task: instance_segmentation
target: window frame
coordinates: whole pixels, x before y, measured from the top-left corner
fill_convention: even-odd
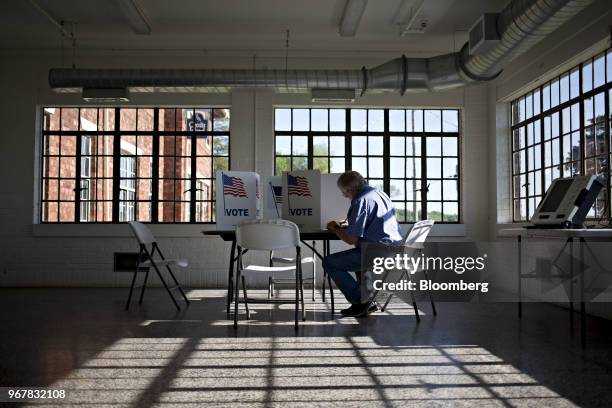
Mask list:
[[[143,177],[137,174],[131,181],[136,184],[137,190],[139,180],[149,179],[151,183],[149,200],[139,200],[137,196],[132,203],[136,217],[138,204],[144,201],[150,202],[150,220],[140,222],[155,224],[215,224],[215,186],[217,159],[221,158],[227,169],[231,171],[231,107],[222,105],[206,106],[72,106],[45,106],[40,107],[41,122],[40,127],[39,179],[38,208],[37,223],[43,224],[118,224],[126,222],[119,219],[120,210],[121,172],[121,158],[132,158],[138,167],[138,154],[123,155],[121,145],[122,136],[150,136],[153,144],[151,154],[142,156],[151,158],[150,177]],[[161,204],[165,200],[160,200],[159,183],[160,178],[159,165],[164,155],[160,153],[160,139],[163,135],[190,138],[191,152],[188,156],[191,160],[190,187],[194,186],[199,182],[209,181],[211,194],[206,200],[202,200],[202,195],[190,194],[189,205],[189,221],[183,221],[176,216],[172,221],[160,221]],[[93,221],[83,220],[81,212],[81,188],[75,188],[73,199],[61,198],[61,180],[68,180],[79,186],[82,181],[87,181],[112,180],[112,200],[90,198],[88,202],[95,207],[101,203],[110,203],[112,216],[110,221],[97,221],[97,217],[92,217]],[[199,110],[210,110],[210,130],[199,130],[195,127],[190,130],[159,130],[160,110],[192,110],[195,114]],[[58,136],[61,148],[61,137],[75,137],[76,141],[75,161],[76,171],[73,177],[64,178],[60,177],[61,165],[61,158],[65,157],[60,150],[55,154],[49,154],[45,150],[47,141],[50,136]],[[114,110],[114,128],[103,130],[83,130],[81,112],[85,109],[97,109],[98,118],[102,109]],[[133,110],[137,113],[139,109],[153,111],[153,130],[138,130],[138,112],[136,116],[134,130],[121,130],[121,110]],[[81,151],[82,136],[104,137],[111,136],[113,146],[112,155],[99,155],[95,153],[84,155]],[[87,156],[92,165],[95,158],[110,158],[113,170],[109,176],[84,177],[81,173],[82,160]],[[61,130],[63,110],[77,109],[76,130]],[[215,130],[215,110],[228,109],[230,125],[226,129]],[[203,177],[197,171],[197,158],[210,159],[211,177]],[[62,202],[74,203],[71,220],[60,220],[60,206]],[[57,157],[57,177],[45,174],[45,160]],[[57,198],[45,197],[45,181],[57,180]],[[48,109],[59,110],[57,121],[61,126],[55,130],[45,129],[52,119]],[[220,154],[215,153],[214,141],[216,137],[225,137],[227,151]],[[195,208],[199,205],[210,213],[209,221],[196,221]],[[210,154],[199,154],[195,141],[203,137]],[[56,203],[56,216],[49,218],[47,203]],[[179,205],[175,198],[174,205]]]
[[[611,205],[609,195],[611,190],[609,162],[611,158],[610,137],[612,122],[611,110],[612,98],[612,48],[608,48],[551,78],[537,87],[531,89],[510,102],[510,129],[509,138],[512,222],[528,222],[550,184],[556,178],[587,174],[596,174],[597,168],[602,166],[599,160],[604,160],[608,163],[601,174],[607,179],[607,184],[602,191],[604,203],[599,214],[597,208],[589,215],[588,220],[610,219]],[[595,87],[595,61],[603,58],[603,83]],[[595,97],[603,94],[603,118],[597,122]],[[586,131],[592,127],[593,138],[593,154],[587,155]],[[599,126],[604,126],[603,141],[603,152],[598,148],[597,131]],[[590,123],[585,124],[585,106],[591,102],[592,115]],[[585,83],[584,74],[589,69],[590,84]],[[530,143],[530,128],[533,129],[534,142]],[[590,160],[593,164],[593,173],[588,173],[591,169],[587,164]],[[535,103],[534,94],[538,94],[539,107]],[[569,145],[569,160],[564,156]],[[539,141],[535,141],[535,134],[539,134]],[[577,127],[573,126],[576,119],[579,123]],[[531,110],[526,104],[531,101]],[[550,171],[550,181],[546,173]],[[532,151],[533,159],[528,153]]]
[[[353,137],[382,137],[383,143],[383,154],[369,155],[369,144],[366,140],[366,153],[355,157],[365,158],[369,172],[369,158],[381,158],[383,163],[383,176],[372,178],[378,181],[382,181],[382,190],[390,196],[391,180],[403,180],[406,184],[411,178],[390,178],[390,166],[391,158],[403,157],[405,161],[409,156],[392,156],[390,149],[391,137],[415,137],[421,139],[421,151],[419,156],[410,156],[421,158],[420,176],[414,178],[424,186],[427,182],[427,160],[426,141],[428,137],[457,137],[457,159],[458,176],[452,180],[457,180],[457,200],[444,200],[443,191],[439,200],[427,199],[427,190],[420,188],[419,199],[414,201],[420,203],[420,217],[415,216],[416,221],[427,219],[427,202],[440,203],[440,216],[443,217],[444,203],[457,202],[457,221],[435,221],[442,224],[461,224],[463,220],[462,171],[462,135],[463,131],[462,108],[406,107],[312,107],[274,106],[274,174],[278,176],[277,157],[290,157],[289,169],[295,170],[292,165],[293,157],[307,157],[307,169],[314,169],[314,160],[319,156],[314,156],[314,138],[322,136],[344,136],[344,169],[351,169],[353,162]],[[312,111],[318,109],[328,109],[328,131],[306,130],[293,131],[293,109],[307,109],[309,113],[309,128],[312,129]],[[423,118],[423,131],[390,131],[389,113],[396,110],[403,111],[404,116],[409,111],[421,111]],[[431,110],[440,112],[440,131],[434,132],[428,132],[425,128],[425,112]],[[276,130],[276,117],[278,109],[290,109],[290,130]],[[294,136],[306,136],[308,141],[308,149],[307,156],[293,155],[293,140]],[[365,110],[366,130],[352,131],[351,126],[352,112],[357,110]],[[457,115],[457,132],[444,132],[443,124],[444,118],[443,111],[455,111]],[[383,112],[383,131],[368,130],[370,110]],[[344,111],[345,121],[344,130],[331,130],[331,111],[335,109]],[[290,155],[277,155],[277,139],[282,136],[291,136]],[[405,217],[408,218],[407,205],[413,202],[404,191],[404,200],[391,200],[395,202],[404,204]],[[413,220],[401,220],[401,224],[412,224]],[[329,142],[327,158],[337,157],[330,155]],[[331,171],[330,164],[328,160],[328,171]],[[441,182],[445,179],[442,174]]]

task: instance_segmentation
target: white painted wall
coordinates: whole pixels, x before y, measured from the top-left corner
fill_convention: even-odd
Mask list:
[[[128,274],[112,273],[112,253],[118,251],[130,251],[136,248],[126,225],[35,225],[34,200],[37,182],[37,107],[45,105],[82,105],[79,95],[59,95],[50,91],[47,84],[48,68],[61,66],[60,54],[42,51],[35,54],[16,51],[3,50],[0,65],[0,87],[3,91],[0,110],[0,121],[3,125],[0,140],[0,279],[0,286],[124,286],[130,283]],[[439,240],[477,240],[486,238],[488,221],[488,179],[487,86],[481,85],[444,93],[413,95],[374,95],[359,99],[355,106],[440,107],[457,107],[463,110],[463,179],[464,225],[453,228],[438,228]],[[231,167],[237,170],[256,170],[263,176],[273,174],[273,110],[275,106],[312,105],[307,95],[243,90],[225,94],[134,94],[132,105],[216,105],[231,106]],[[196,287],[223,287],[226,281],[229,245],[214,237],[203,237],[200,230],[215,227],[192,225],[154,225],[152,229],[169,254],[188,257],[192,264],[180,276],[181,281]],[[135,53],[105,51],[80,53],[76,63],[81,67],[220,67],[249,68],[253,66],[253,57],[226,55],[196,57],[180,54],[162,56],[143,52]],[[290,61],[293,67],[350,67],[373,66],[397,55],[341,53],[331,56],[315,56],[298,52]],[[275,56],[257,58],[257,67],[282,67],[283,59]]]

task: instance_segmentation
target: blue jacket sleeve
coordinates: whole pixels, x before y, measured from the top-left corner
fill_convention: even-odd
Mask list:
[[[367,204],[367,200],[359,200],[352,205],[349,211],[348,224],[346,231],[348,235],[356,237],[363,238],[365,233],[365,230],[369,213]]]

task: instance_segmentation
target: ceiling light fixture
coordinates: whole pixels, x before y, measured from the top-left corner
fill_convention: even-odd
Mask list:
[[[367,4],[367,0],[347,0],[339,26],[339,34],[343,37],[353,37],[356,33]]]
[[[314,88],[311,92],[312,98],[312,102],[339,103],[353,103],[355,100],[355,89],[326,89]]]
[[[84,101],[89,102],[102,103],[106,103],[129,102],[129,92],[127,88],[84,88],[82,92],[82,97]]]

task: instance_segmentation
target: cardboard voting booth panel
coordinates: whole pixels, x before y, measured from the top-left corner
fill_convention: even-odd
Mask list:
[[[328,222],[333,220],[338,221],[346,219],[348,210],[350,206],[350,200],[344,196],[337,186],[337,181],[341,174],[342,173],[333,173],[329,174],[321,174],[321,219],[320,228],[325,229]]]
[[[321,176],[318,170],[310,171],[294,171],[284,172],[282,178],[282,196],[283,202],[282,211],[283,219],[289,220],[295,223],[303,230],[316,230],[320,229],[321,217],[321,201],[320,188]]]
[[[216,175],[216,222],[218,230],[231,230],[242,221],[246,220],[257,219],[260,208],[259,201],[260,193],[260,187],[259,174],[252,172],[228,171],[219,171]]]
[[[265,219],[273,219],[282,218],[283,214],[282,209],[283,204],[282,183],[282,176],[272,176],[266,178],[265,183],[262,184],[263,197],[264,199],[263,211]]]

